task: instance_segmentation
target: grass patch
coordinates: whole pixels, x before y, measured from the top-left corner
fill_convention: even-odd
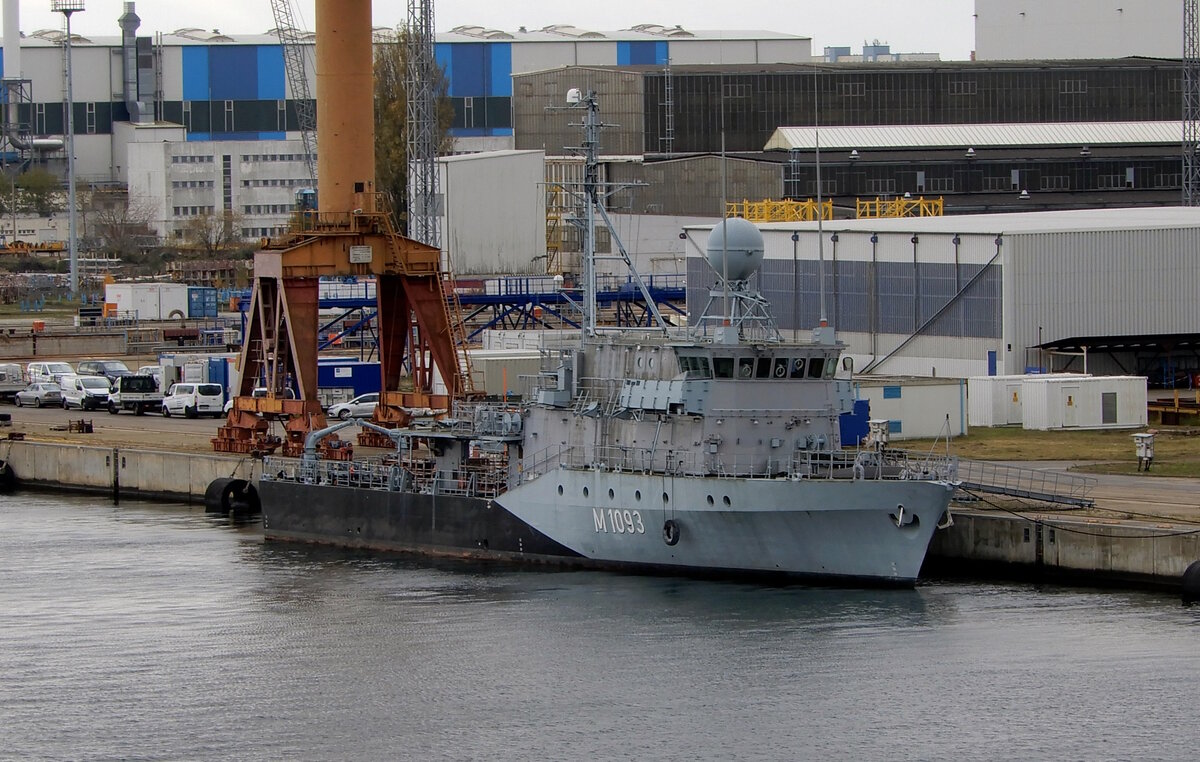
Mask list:
[[[1015,427],[973,428],[967,436],[953,438],[949,452],[960,457],[975,460],[1004,461],[1092,461],[1075,469],[1088,473],[1119,474],[1138,474],[1132,433],[1143,433],[1149,429],[1089,431],[1030,431]],[[1191,427],[1156,426],[1155,458],[1149,476],[1200,477],[1200,431]],[[927,452],[932,446],[937,453],[946,452],[945,440],[904,440],[893,444],[908,451]]]

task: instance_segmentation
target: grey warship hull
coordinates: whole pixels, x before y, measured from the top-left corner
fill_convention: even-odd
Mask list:
[[[770,577],[901,586],[915,583],[933,532],[946,510],[953,487],[936,481],[672,478],[661,475],[557,468],[493,498],[372,488],[329,480],[322,484],[267,477],[259,484],[267,539],[300,541],[441,557],[493,560],[531,565],[620,570],[716,577]]]

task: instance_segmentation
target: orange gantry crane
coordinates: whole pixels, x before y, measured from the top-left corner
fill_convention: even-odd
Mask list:
[[[265,454],[282,445],[284,455],[300,455],[306,435],[326,425],[317,394],[318,290],[320,276],[374,275],[376,279],[382,390],[374,421],[389,428],[405,424],[411,408],[448,409],[452,400],[469,394],[471,382],[458,353],[463,340],[461,322],[452,317],[447,296],[452,294],[438,249],[399,235],[392,226],[382,198],[375,190],[371,0],[316,0],[316,44],[318,163],[318,209],[300,212],[291,232],[268,242],[255,254],[252,298],[240,360],[240,383],[229,415],[213,441],[215,451]],[[333,436],[322,449],[328,457],[349,457],[350,448],[333,446]],[[411,369],[412,391],[398,390],[406,359]],[[284,437],[273,437],[268,433],[268,418],[284,421]],[[440,371],[447,394],[433,395],[433,365]],[[300,398],[287,400],[286,390],[294,385]],[[256,386],[266,386],[266,397],[251,396]]]

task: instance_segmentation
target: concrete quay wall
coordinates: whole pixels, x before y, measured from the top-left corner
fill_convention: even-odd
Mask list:
[[[55,334],[27,332],[19,334],[8,334],[0,333],[0,359],[11,360],[29,360],[30,358],[92,355],[103,357],[125,354],[128,348],[127,336],[125,332]]]
[[[256,482],[261,474],[261,461],[241,456],[176,452],[120,447],[107,447],[21,441],[5,441],[0,449],[0,458],[8,462],[20,485],[99,493],[116,497],[161,499],[189,502],[202,502],[209,483],[220,477],[236,477]]]
[[[1135,521],[1040,515],[1028,518],[1010,514],[959,509],[953,511],[954,525],[935,534],[925,568],[927,572],[1042,579],[1101,585],[1130,583],[1160,587],[1177,588],[1188,565],[1200,559],[1200,527],[1183,523],[1151,523]]]

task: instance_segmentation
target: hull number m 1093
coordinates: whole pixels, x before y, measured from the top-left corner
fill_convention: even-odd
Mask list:
[[[600,533],[635,534],[645,534],[645,527],[639,511],[593,508],[593,515],[595,532]]]

